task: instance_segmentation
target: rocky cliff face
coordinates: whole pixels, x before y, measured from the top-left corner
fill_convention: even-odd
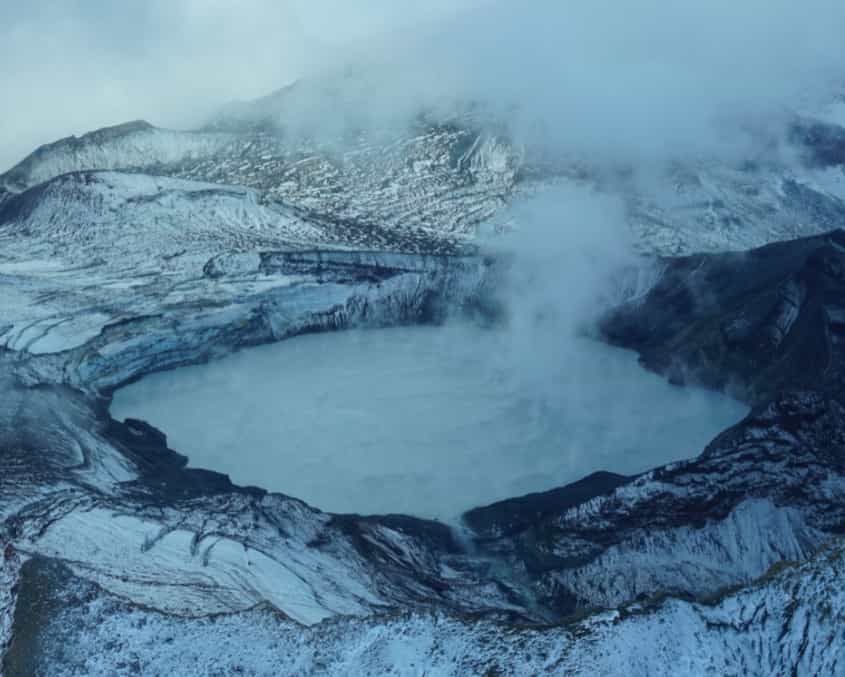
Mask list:
[[[640,351],[644,365],[675,380],[696,382],[717,388],[729,388],[752,402],[764,402],[780,391],[792,389],[815,389],[841,400],[843,395],[842,295],[845,285],[845,232],[836,231],[824,236],[771,245],[754,251],[727,256],[700,255],[664,261],[660,279],[645,297],[616,311],[604,321],[603,332],[612,341]]]

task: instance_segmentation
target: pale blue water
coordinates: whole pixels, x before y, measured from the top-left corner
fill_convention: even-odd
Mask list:
[[[235,483],[256,485],[295,496],[328,511],[370,513],[400,512],[448,520],[469,508],[517,495],[554,488],[600,469],[631,475],[659,464],[697,455],[715,435],[747,414],[747,407],[718,393],[673,386],[639,367],[634,354],[585,339],[562,340],[560,348],[517,346],[501,332],[460,327],[395,329],[304,335],[278,344],[245,350],[216,362],[152,375],[115,393],[112,416],[143,418],[167,433],[171,447],[189,456],[191,465],[228,473]]]

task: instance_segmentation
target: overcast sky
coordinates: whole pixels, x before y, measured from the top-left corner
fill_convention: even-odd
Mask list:
[[[140,0],[136,2],[108,0],[4,0],[0,30],[0,172],[40,144],[109,124],[142,118],[163,126],[193,125],[215,105],[234,99],[248,99],[266,94],[315,68],[323,67],[352,46],[423,23],[431,23],[480,2],[476,0],[199,0]]]
[[[4,0],[0,32],[0,169],[8,167],[43,142],[140,117],[161,126],[193,126],[223,102],[261,96],[305,75],[363,58],[378,65],[365,96],[349,103],[373,119],[441,97],[468,97],[520,104],[524,120],[545,125],[544,142],[595,155],[604,153],[635,161],[693,150],[737,149],[742,141],[724,130],[747,126],[748,120],[775,119],[800,98],[815,98],[845,72],[842,31],[845,26],[845,2],[839,0],[541,0],[269,0]],[[338,106],[316,114],[346,116],[350,111]]]

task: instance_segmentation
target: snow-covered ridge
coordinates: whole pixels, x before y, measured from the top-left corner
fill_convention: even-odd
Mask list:
[[[275,122],[256,125],[250,116],[192,132],[162,130],[143,123],[130,123],[44,146],[0,178],[0,187],[17,192],[67,172],[115,169],[251,189],[258,203],[296,215],[323,230],[330,242],[341,246],[423,252],[456,252],[473,240],[482,224],[503,225],[505,208],[519,195],[545,190],[563,181],[578,181],[620,198],[626,204],[628,221],[643,251],[676,255],[690,252],[736,250],[823,232],[839,226],[845,216],[845,175],[839,158],[844,157],[845,130],[837,124],[810,117],[798,118],[789,137],[776,141],[784,148],[742,164],[700,159],[634,176],[590,166],[583,158],[546,158],[542,149],[525,148],[512,140],[503,122],[477,112],[442,117],[429,116],[384,130],[352,130],[326,138],[290,133]]]
[[[544,628],[512,627],[495,622],[441,612],[393,614],[362,620],[337,619],[306,630],[266,608],[210,618],[182,619],[132,605],[68,574],[60,565],[45,560],[28,564],[23,581],[24,593],[54,599],[52,616],[39,619],[34,632],[11,651],[5,666],[11,671],[41,670],[57,675],[124,675],[134,670],[149,674],[182,673],[189,664],[200,674],[297,675],[404,674],[435,673],[439,675],[494,674],[650,675],[705,674],[840,674],[845,652],[842,642],[845,602],[840,583],[844,575],[842,543],[835,543],[801,566],[787,565],[743,590],[722,595],[707,603],[668,599],[654,605],[634,604],[614,612],[595,614],[579,622]],[[90,646],[107,646],[113,650],[92,652]],[[37,641],[42,651],[31,651]]]
[[[45,145],[0,178],[0,184],[18,192],[68,172],[110,169],[129,170],[225,185],[238,185],[256,190],[260,201],[284,205],[315,221],[329,222],[345,236],[348,245],[377,248],[379,239],[400,249],[436,249],[438,240],[462,239],[473,232],[476,225],[503,207],[512,191],[520,162],[518,149],[491,134],[469,127],[435,125],[408,132],[319,143],[307,138],[288,139],[266,132],[180,132],[160,129],[136,122]]]
[[[226,304],[188,310],[177,296],[170,296],[174,307],[151,317],[128,318],[112,326],[105,326],[100,335],[61,359],[75,368],[65,372],[68,381],[78,386],[105,391],[149,372],[197,362],[243,346],[275,341],[307,331],[344,328],[350,326],[383,326],[435,320],[438,300],[443,307],[482,304],[490,264],[478,258],[419,257],[374,253],[265,253],[253,275],[264,283],[253,291],[250,287],[250,277],[220,278],[215,258],[205,265],[206,275],[213,268],[215,277],[205,283],[224,289],[228,287],[237,294]]]
[[[183,132],[157,128],[144,121],[135,121],[93,131],[80,137],[72,136],[40,147],[0,178],[0,184],[17,191],[33,186],[65,173],[89,169],[124,169],[177,162],[185,159],[210,155],[224,147],[231,139],[231,135],[221,134]]]
[[[178,258],[190,247],[201,246],[212,251],[241,251],[259,246],[312,246],[323,243],[328,239],[321,229],[291,214],[260,204],[256,192],[248,189],[137,174],[110,172],[79,172],[63,175],[11,198],[0,209],[0,228],[9,245],[5,257],[10,258],[15,250],[25,249],[27,254],[75,265],[85,265],[98,259],[111,261],[111,265],[131,269],[141,265],[176,270],[179,264]]]

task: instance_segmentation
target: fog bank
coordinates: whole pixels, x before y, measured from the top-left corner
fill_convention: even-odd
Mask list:
[[[146,0],[142,2],[112,2],[108,0],[32,0],[4,4],[0,32],[0,173],[42,144],[127,120],[145,119],[159,126],[182,128],[199,125],[226,101],[258,98],[295,80],[342,63],[351,46],[387,32],[405,30],[452,15],[476,0],[427,0],[426,4],[405,0],[367,0],[361,3],[338,0]]]
[[[482,102],[505,118],[517,139],[584,156],[593,162],[658,163],[693,153],[735,158],[750,153],[762,131],[777,136],[791,111],[800,106],[813,107],[842,92],[845,55],[840,31],[845,22],[845,3],[829,0],[763,0],[695,2],[580,0],[517,3],[499,0],[360,1],[314,0],[249,0],[240,3],[156,0],[143,3],[113,3],[97,0],[58,3],[36,0],[6,8],[0,32],[0,83],[4,104],[0,129],[0,169],[8,167],[39,144],[125,120],[145,118],[158,125],[182,127],[198,124],[225,102],[259,97],[294,81],[315,82],[314,90],[333,90],[328,100],[319,95],[299,101],[301,120],[323,127],[367,120],[376,128],[414,115],[420,109],[471,101]],[[285,123],[296,124],[296,110],[287,109]]]

